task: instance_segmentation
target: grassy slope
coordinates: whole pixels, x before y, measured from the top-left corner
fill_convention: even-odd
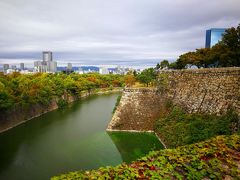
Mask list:
[[[139,160],[128,165],[124,163],[115,167],[105,167],[97,170],[73,172],[63,175],[53,177],[52,180],[63,179],[201,179],[205,178],[216,179],[229,179],[232,177],[235,179],[240,179],[240,135],[232,135],[230,136],[220,136],[207,140],[207,141],[189,145],[177,147],[176,149],[167,149],[159,151],[154,151]]]
[[[168,147],[173,148],[180,146],[194,143],[206,140],[213,137],[220,135],[230,135],[236,133],[240,133],[240,123],[238,115],[232,110],[230,110],[225,114],[220,116],[205,114],[191,114],[187,113],[183,110],[177,106],[173,107],[171,106],[162,113],[164,117],[160,117],[156,124],[155,131]]]

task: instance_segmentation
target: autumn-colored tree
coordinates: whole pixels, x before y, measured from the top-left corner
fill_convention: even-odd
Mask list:
[[[132,86],[136,83],[136,79],[134,75],[132,74],[127,74],[124,79],[125,84],[128,86]]]
[[[124,76],[120,75],[116,75],[108,74],[110,75],[90,74],[85,74],[81,75],[79,74],[73,73],[69,75],[61,73],[54,74],[40,73],[33,74],[29,75],[22,75],[18,73],[14,73],[9,75],[0,74],[0,112],[3,113],[9,110],[14,107],[21,106],[30,106],[33,104],[39,103],[45,105],[49,104],[53,98],[60,98],[66,93],[74,95],[79,95],[83,91],[89,91],[96,88],[110,88],[118,86],[122,86],[124,83]]]

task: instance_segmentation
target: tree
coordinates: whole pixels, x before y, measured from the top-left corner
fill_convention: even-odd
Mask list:
[[[137,71],[135,69],[133,72],[134,77],[137,77]]]
[[[136,80],[135,76],[132,74],[127,74],[124,79],[125,83],[127,86],[131,86],[135,84]]]
[[[160,65],[160,69],[168,68],[169,67],[169,63],[168,60],[165,60],[161,61]]]
[[[3,112],[7,110],[13,106],[14,104],[14,100],[13,98],[7,90],[4,84],[0,81],[0,112]]]
[[[156,74],[153,68],[149,68],[144,70],[137,76],[137,78],[139,81],[147,86],[149,86],[149,84],[154,82],[156,79]]]
[[[155,68],[156,70],[160,69],[160,64],[158,62]]]
[[[222,58],[219,65],[224,67],[227,66],[240,66],[240,23],[237,28],[232,27],[232,28],[226,30],[226,31],[223,37],[221,42],[219,43],[222,48],[225,52],[224,51],[224,56],[226,59],[226,63]]]
[[[169,69],[177,69],[177,63],[175,62],[173,62],[169,64]]]

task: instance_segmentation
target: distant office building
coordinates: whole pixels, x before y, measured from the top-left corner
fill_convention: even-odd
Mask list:
[[[72,63],[68,63],[67,66],[67,70],[72,70]]]
[[[24,70],[24,63],[20,63],[20,70]]]
[[[34,61],[34,67],[36,67],[41,65],[41,61]]]
[[[6,75],[8,68],[9,70],[9,64],[3,64],[3,71]]]
[[[52,52],[48,51],[44,51],[42,55],[43,57],[43,61],[52,61],[53,60],[52,56]]]
[[[57,72],[57,62],[55,61],[47,61],[47,72],[53,73]]]
[[[53,61],[52,56],[52,52],[48,51],[44,51],[42,55],[43,59],[43,61],[35,61],[34,64],[34,68],[35,72],[44,72],[53,73],[57,72],[57,62],[55,61]]]
[[[3,69],[4,71],[8,69],[9,69],[9,64],[3,64]]]
[[[120,74],[123,75],[127,73],[126,69],[125,68],[118,65],[116,68],[115,72],[116,74]]]
[[[47,65],[46,61],[34,61],[34,71],[37,72],[47,72]]]
[[[100,67],[99,69],[99,73],[102,74],[109,74],[109,70],[108,69],[104,67]]]
[[[11,68],[11,69],[16,70],[17,69],[16,65],[12,65]]]
[[[221,41],[224,33],[226,29],[222,28],[213,28],[206,31],[206,41],[205,46],[206,48],[210,48],[216,44],[220,41]]]
[[[70,74],[74,72],[72,66],[72,64],[70,63],[68,63],[66,69],[65,69],[61,72],[68,74]]]
[[[7,69],[6,72],[6,74],[13,74],[11,73],[16,72],[16,70],[12,69]]]

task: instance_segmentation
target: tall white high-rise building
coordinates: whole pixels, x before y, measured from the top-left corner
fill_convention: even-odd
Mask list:
[[[20,63],[20,70],[24,70],[24,63]]]
[[[54,71],[54,73],[57,72],[57,62],[55,61],[47,61],[47,72],[53,73]]]
[[[52,52],[50,51],[45,51],[42,53],[43,61],[52,61],[53,60],[52,56]]]
[[[42,54],[43,60],[41,61],[35,61],[34,64],[34,68],[36,72],[44,72],[53,73],[57,72],[57,62],[55,61],[53,61],[52,54],[52,52],[48,51],[44,51]]]
[[[3,71],[6,75],[8,68],[9,70],[9,64],[3,64]]]

